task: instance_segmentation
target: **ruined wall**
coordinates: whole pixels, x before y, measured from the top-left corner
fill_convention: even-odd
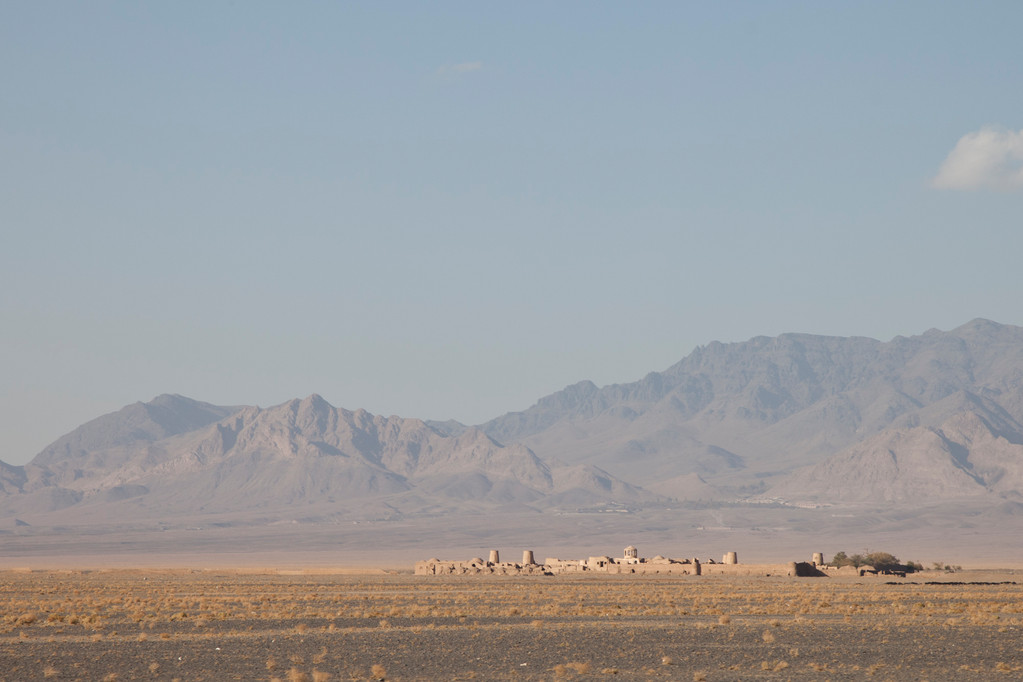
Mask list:
[[[469,561],[465,562],[453,561],[428,560],[417,562],[414,566],[414,575],[542,575],[549,574],[545,566],[534,564],[523,565],[512,563],[496,563],[477,561]]]
[[[815,577],[825,575],[812,564],[807,562],[787,562],[789,563],[766,564],[701,564],[701,573],[705,575],[756,576],[781,576],[804,577]]]
[[[809,562],[795,562],[764,564],[738,564],[736,552],[726,553],[724,563],[702,563],[697,559],[671,559],[659,555],[650,559],[635,557],[635,548],[630,546],[625,549],[626,556],[618,559],[604,555],[570,560],[548,557],[543,564],[534,564],[532,551],[525,550],[522,564],[498,562],[499,553],[491,549],[489,561],[478,557],[467,561],[442,561],[436,558],[416,563],[414,569],[416,575],[549,575],[587,573],[599,574],[674,575],[773,576],[811,577],[828,575],[819,569],[825,568]]]

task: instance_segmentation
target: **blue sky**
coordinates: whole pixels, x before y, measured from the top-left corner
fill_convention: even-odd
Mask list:
[[[342,408],[475,423],[529,404],[576,380],[623,383],[671,365],[700,344],[792,332],[889,338],[958,326],[977,316],[1023,325],[1023,171],[1022,5],[1017,2],[778,2],[708,3],[198,3],[7,2],[0,11],[0,459],[21,464],[58,436],[98,414],[169,391],[216,403],[270,405],[316,392]]]

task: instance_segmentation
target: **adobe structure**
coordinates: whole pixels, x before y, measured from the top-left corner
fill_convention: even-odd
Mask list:
[[[546,558],[542,564],[535,563],[532,550],[524,550],[522,563],[500,562],[498,550],[491,550],[488,562],[479,557],[466,561],[444,561],[435,558],[417,562],[414,567],[415,575],[527,575],[596,574],[636,574],[758,576],[820,577],[835,572],[823,564],[823,554],[814,553],[812,562],[792,562],[772,564],[739,564],[736,552],[727,552],[719,563],[711,559],[700,560],[696,558],[686,559],[667,558],[659,555],[652,558],[641,558],[635,546],[625,547],[624,557],[594,556],[583,559]]]

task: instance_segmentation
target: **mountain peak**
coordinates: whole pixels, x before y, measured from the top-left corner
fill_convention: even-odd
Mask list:
[[[961,337],[976,338],[988,338],[1002,333],[1007,330],[1016,329],[1010,326],[1001,324],[984,318],[976,318],[952,330],[951,334]]]
[[[316,393],[314,393],[301,400],[300,404],[310,406],[319,409],[332,407],[322,396]]]
[[[195,404],[200,402],[178,394],[170,394],[164,393],[155,397],[147,403],[142,403],[147,405],[161,407],[172,407],[187,404]]]
[[[209,425],[239,411],[239,407],[218,406],[174,394],[162,394],[147,403],[138,402],[127,406],[116,412],[104,415],[87,423],[56,441],[41,452],[33,459],[32,464],[40,466],[56,465],[61,462],[68,466],[75,460],[86,453],[141,442],[150,443],[164,438],[189,432]]]

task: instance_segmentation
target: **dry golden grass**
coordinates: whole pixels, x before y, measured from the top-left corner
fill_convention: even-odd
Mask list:
[[[258,637],[287,644],[258,651],[251,662],[251,678],[325,681],[374,678],[416,679],[402,661],[416,654],[417,641],[447,637],[458,643],[448,653],[457,659],[462,649],[509,632],[515,641],[589,641],[602,642],[585,650],[553,649],[541,667],[529,659],[499,669],[496,676],[618,676],[622,678],[730,678],[756,670],[780,676],[812,675],[906,677],[897,660],[879,669],[870,661],[849,661],[827,654],[827,637],[860,637],[878,647],[889,641],[895,650],[901,633],[918,634],[921,651],[932,641],[973,641],[973,635],[1015,641],[1023,626],[1023,586],[994,584],[941,587],[875,580],[670,578],[521,578],[496,580],[411,577],[241,575],[211,572],[98,571],[89,573],[0,572],[0,646],[11,643],[30,651],[58,650],[71,645],[112,651],[145,642],[147,651],[195,647],[209,653],[229,638],[232,647]],[[952,675],[1009,679],[1020,672],[1018,663],[1002,653],[1002,658],[956,660]],[[176,673],[177,660],[147,655],[133,671],[104,670],[99,674],[74,673],[78,678],[99,679],[118,672],[127,680],[147,676],[165,679]],[[710,664],[689,655],[686,647],[691,638],[742,653],[741,660]],[[70,676],[66,663],[42,655],[32,659],[31,678]],[[398,644],[363,656],[355,645],[335,646],[337,642],[368,641],[373,638]],[[660,628],[666,634],[653,646],[648,639]]]

